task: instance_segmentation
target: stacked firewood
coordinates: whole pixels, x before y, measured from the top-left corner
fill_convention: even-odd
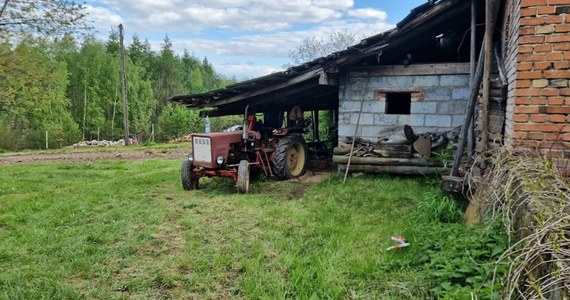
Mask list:
[[[440,173],[445,171],[456,147],[460,130],[460,126],[448,132],[415,134],[410,126],[405,125],[400,136],[381,137],[375,142],[357,137],[353,144],[352,138],[346,138],[333,152],[333,162],[338,163],[341,170],[348,168],[353,171],[398,173],[403,174],[411,174]]]

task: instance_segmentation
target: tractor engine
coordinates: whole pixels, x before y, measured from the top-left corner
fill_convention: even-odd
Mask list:
[[[236,155],[235,151],[240,149],[243,145],[241,130],[234,132],[224,132],[205,134],[198,134],[192,135],[192,158],[189,157],[195,167],[200,167],[208,169],[212,169],[224,167],[226,165],[236,164],[239,163],[239,155]]]

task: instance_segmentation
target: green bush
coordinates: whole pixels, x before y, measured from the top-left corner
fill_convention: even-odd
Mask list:
[[[426,277],[431,283],[431,291],[436,298],[441,299],[488,299],[500,299],[500,278],[506,276],[507,270],[506,266],[498,266],[497,279],[493,281],[495,263],[508,247],[507,237],[498,225],[490,226],[476,226],[468,228],[461,224],[454,226],[432,223],[421,227],[421,231],[424,237],[421,243],[421,252],[417,255],[416,262],[421,266]]]
[[[165,106],[158,120],[157,140],[162,141],[167,141],[190,133],[203,132],[204,130],[203,120],[198,115],[197,111],[190,110],[180,105],[170,104]]]

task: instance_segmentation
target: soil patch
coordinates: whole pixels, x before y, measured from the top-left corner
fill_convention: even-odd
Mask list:
[[[116,150],[73,152],[25,153],[16,153],[0,154],[0,165],[5,164],[36,163],[50,163],[73,162],[85,162],[101,160],[135,160],[158,159],[168,160],[179,159],[183,159],[187,156],[188,149],[184,148],[177,148],[173,149],[156,149]]]

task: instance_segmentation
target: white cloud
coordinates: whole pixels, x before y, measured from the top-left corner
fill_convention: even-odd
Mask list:
[[[124,22],[123,18],[118,14],[104,7],[95,7],[90,5],[86,5],[86,10],[89,16],[89,20],[93,22],[92,25],[97,31],[102,32],[107,32],[112,28],[110,27],[115,27]]]
[[[262,34],[242,35],[226,40],[196,39],[173,39],[173,45],[177,48],[187,48],[190,52],[201,53],[208,53],[217,55],[250,56],[287,57],[289,53],[307,37],[327,38],[333,33],[346,31],[355,34],[358,40],[362,38],[377,34],[393,27],[393,25],[380,22],[376,23],[365,23],[363,22],[351,23],[339,21],[330,23],[304,31],[284,31]],[[153,43],[159,45],[160,41]]]
[[[262,65],[243,64],[237,63],[212,63],[214,68],[217,72],[231,77],[234,76],[239,80],[255,78],[275,72],[281,71],[281,69],[272,66]]]
[[[364,9],[359,9],[349,10],[347,13],[348,16],[360,19],[377,19],[381,21],[385,21],[387,18],[387,13],[385,12],[370,8],[366,8]]]
[[[377,34],[394,26],[386,23],[387,13],[373,8],[353,9],[355,0],[294,0],[286,1],[264,0],[107,0],[92,0],[97,4],[88,6],[89,16],[94,22],[99,31],[108,32],[109,27],[124,23],[127,33],[136,33],[141,37],[148,37],[153,50],[159,51],[163,34],[169,34],[175,49],[181,53],[184,48],[198,57],[208,57],[218,72],[231,76],[235,75],[239,78],[264,75],[281,69],[281,65],[288,60],[288,54],[307,37],[327,38],[332,34],[338,32],[354,33],[358,39]],[[224,34],[224,39],[208,35],[213,32]],[[269,66],[275,61],[276,66]],[[247,61],[252,63],[241,63]]]
[[[128,17],[130,24],[136,31],[173,32],[185,32],[192,31],[196,32],[210,28],[239,31],[270,31],[287,29],[297,24],[312,24],[340,18],[344,12],[354,5],[353,0],[294,0],[286,1],[264,0],[197,0],[193,1],[173,0],[99,0],[106,6]]]

